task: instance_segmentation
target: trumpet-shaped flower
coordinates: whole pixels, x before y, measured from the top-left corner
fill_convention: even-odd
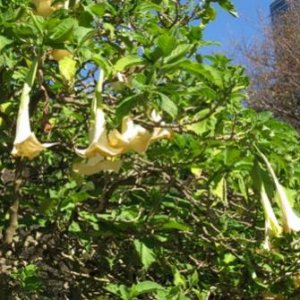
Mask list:
[[[123,147],[115,147],[109,144],[107,136],[107,132],[105,128],[105,114],[101,108],[96,108],[95,115],[95,120],[90,130],[91,141],[89,146],[85,149],[75,149],[76,153],[80,156],[84,158],[89,158],[94,157],[98,155],[105,157],[110,157],[118,155],[123,151]]]
[[[111,145],[115,147],[122,148],[124,153],[129,150],[133,150],[140,154],[145,152],[149,145],[152,136],[150,132],[138,124],[134,124],[133,120],[129,117],[124,117],[122,123],[122,127],[121,134],[118,130],[114,130],[110,133],[108,138]]]
[[[276,182],[274,178],[274,180],[277,190],[278,195],[279,203],[282,213],[283,228],[285,232],[290,232],[294,231],[296,232],[300,231],[300,219],[298,215],[295,212],[290,204],[285,188],[276,180]]]
[[[278,195],[279,205],[281,210],[282,216],[283,230],[286,232],[290,232],[294,231],[296,232],[300,231],[300,219],[295,212],[290,204],[287,194],[284,187],[281,185],[270,163],[267,158],[264,154],[260,153],[260,154],[264,161],[265,162],[270,174],[273,179]]]
[[[260,191],[261,196],[261,200],[264,212],[265,218],[265,238],[264,247],[266,250],[270,250],[272,248],[271,243],[271,241],[270,241],[272,237],[277,237],[281,234],[282,230],[281,226],[280,226],[272,207],[271,203],[267,194],[265,188],[264,184],[262,182],[261,189],[261,193]]]
[[[31,88],[33,84],[37,69],[37,62],[33,62],[31,72],[30,72],[27,80],[24,84],[22,92],[17,121],[16,132],[13,149],[11,153],[13,156],[24,157],[28,157],[29,159],[33,159],[43,151],[43,150],[56,144],[57,143],[49,143],[41,144],[37,139],[35,135],[31,130],[30,123],[29,110],[30,96]]]
[[[107,136],[106,126],[105,120],[105,116],[104,112],[101,107],[102,93],[102,87],[104,79],[104,73],[102,70],[99,74],[99,78],[96,89],[96,94],[93,100],[92,109],[93,118],[91,122],[90,129],[90,142],[89,146],[85,149],[79,149],[75,148],[75,152],[80,156],[86,160],[79,163],[75,163],[73,166],[74,171],[83,175],[91,175],[97,173],[101,171],[113,171],[118,172],[121,166],[122,162],[120,161],[114,161],[110,158],[123,152],[123,148],[119,147],[114,147],[109,144]]]
[[[73,166],[73,171],[82,175],[92,175],[98,173],[102,171],[107,171],[118,172],[120,169],[122,165],[122,161],[120,160],[114,161],[106,159],[100,156],[96,156],[96,157],[89,158],[86,162],[75,163]]]
[[[123,118],[121,132],[117,130],[113,130],[109,135],[109,140],[110,144],[116,147],[122,147],[124,150],[124,152],[130,150],[136,151],[136,152],[141,154],[145,152],[148,148],[151,143],[159,139],[168,138],[172,137],[172,131],[166,128],[155,127],[152,133],[151,133],[143,127],[135,123],[129,116]],[[155,122],[163,125],[166,123],[161,122],[162,118],[154,109],[151,114],[151,119]]]

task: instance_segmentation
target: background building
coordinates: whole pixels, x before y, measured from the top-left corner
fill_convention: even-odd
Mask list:
[[[273,24],[276,19],[290,8],[294,4],[299,4],[300,2],[300,0],[274,0],[270,6],[271,17]]]

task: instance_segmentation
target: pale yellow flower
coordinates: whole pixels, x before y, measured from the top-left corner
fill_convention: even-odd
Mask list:
[[[167,138],[171,138],[172,134],[171,130],[167,128],[155,127],[152,133],[151,133],[143,127],[141,125],[135,124],[131,117],[127,116],[123,118],[121,132],[114,130],[110,132],[108,138],[109,142],[112,146],[124,148],[124,152],[132,150],[140,154],[144,153],[148,148],[151,143],[157,140]],[[159,123],[163,126],[166,124],[162,121],[161,117],[154,109],[151,114],[151,118],[155,123]]]
[[[93,100],[92,109],[92,113],[93,117],[91,121],[90,128],[90,142],[89,146],[85,149],[79,149],[75,148],[75,152],[84,159],[82,162],[73,164],[73,171],[83,175],[91,175],[103,171],[109,171],[118,172],[123,162],[119,160],[112,160],[111,157],[117,156],[123,152],[123,148],[119,147],[114,147],[110,145],[108,141],[106,128],[105,115],[103,109],[101,108],[102,104],[102,87],[104,79],[104,73],[102,69],[99,74],[99,78],[98,83],[96,89],[95,97]]]
[[[82,175],[92,175],[98,173],[102,171],[106,171],[119,172],[120,169],[122,165],[122,161],[121,160],[111,161],[113,160],[104,159],[104,158],[100,156],[96,156],[96,157],[89,158],[86,162],[75,163],[73,166],[73,171]]]
[[[129,116],[123,118],[122,125],[121,134],[118,130],[114,130],[109,133],[108,139],[110,144],[115,147],[121,148],[125,152],[131,150],[135,151],[140,154],[144,153],[147,149],[149,145],[152,136],[150,132],[141,126],[135,123]]]
[[[264,212],[265,218],[265,240],[264,245],[263,245],[266,250],[271,250],[272,247],[271,242],[271,238],[273,237],[277,237],[281,234],[282,230],[281,226],[280,226],[275,214],[268,196],[266,192],[264,184],[262,184],[261,187],[261,200]]]
[[[272,177],[277,191],[278,197],[279,206],[281,210],[282,216],[283,230],[286,232],[290,232],[294,231],[296,232],[300,231],[300,219],[298,215],[297,215],[290,204],[287,193],[286,193],[285,189],[280,183],[270,163],[267,158],[264,154],[260,152],[260,154],[265,162],[268,169]]]
[[[35,135],[31,130],[30,124],[29,109],[30,97],[31,87],[29,83],[30,81],[33,84],[37,68],[37,62],[33,62],[32,69],[30,73],[28,82],[24,83],[18,115],[17,119],[16,134],[11,155],[19,157],[26,157],[32,159],[39,155],[43,150],[56,144],[57,143],[49,143],[41,144],[37,139]]]
[[[109,144],[107,136],[107,132],[105,128],[105,114],[101,108],[96,108],[95,116],[95,121],[90,131],[91,139],[90,145],[85,149],[75,149],[76,153],[80,156],[84,158],[90,158],[99,155],[105,157],[110,157],[118,155],[123,152],[123,148],[118,146],[113,146]]]

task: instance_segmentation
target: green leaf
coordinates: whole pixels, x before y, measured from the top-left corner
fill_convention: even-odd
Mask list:
[[[62,20],[62,22],[55,27],[52,34],[50,35],[50,39],[56,42],[63,42],[69,38],[72,34],[73,28],[77,25],[77,21],[76,20],[72,18],[67,18],[69,19]]]
[[[73,82],[76,74],[76,61],[69,57],[65,57],[65,58],[59,61],[59,69],[60,73],[66,81],[71,82],[69,83]]]
[[[118,60],[114,66],[115,71],[117,72],[121,72],[127,68],[132,66],[141,64],[145,61],[140,57],[135,55],[129,55],[127,56],[122,58]]]
[[[236,17],[238,17],[238,14],[232,2],[228,0],[220,0],[219,3],[220,6],[231,14]]]
[[[118,285],[116,284],[110,284],[106,286],[105,289],[106,290],[111,293],[118,296],[120,295],[119,290],[120,290]]]
[[[221,88],[223,87],[223,81],[222,77],[221,72],[212,66],[208,65],[201,64],[189,61],[185,61],[180,64],[181,67],[187,71],[191,72],[195,74],[200,75],[204,78],[208,80],[212,83]]]
[[[225,264],[229,264],[233,263],[236,259],[236,255],[235,257],[234,255],[230,253],[226,253],[224,256],[224,259],[223,260]]]
[[[210,75],[213,82],[213,83],[219,87],[223,87],[223,81],[222,76],[220,71],[213,67],[209,65],[203,65],[204,70],[206,70],[208,75]]]
[[[138,99],[140,95],[133,95],[124,99],[118,106],[116,110],[116,115],[118,119],[120,119],[129,113],[131,109],[132,109],[137,105],[138,101]]]
[[[227,148],[224,153],[224,164],[229,167],[233,165],[239,161],[241,156],[240,150],[237,148],[230,147],[232,148]]]
[[[191,45],[187,45],[184,44],[177,46],[171,53],[170,55],[166,57],[164,61],[166,64],[170,64],[175,62],[177,61],[186,55],[191,49]]]
[[[139,11],[145,13],[145,12],[154,10],[159,11],[157,12],[163,11],[163,7],[162,7],[159,5],[152,3],[143,3],[137,6],[137,11]]]
[[[177,286],[181,286],[185,287],[186,285],[186,281],[185,279],[175,267],[174,270],[174,285]]]
[[[142,242],[138,240],[134,240],[134,245],[137,252],[144,267],[147,270],[156,259],[155,254],[152,249],[151,249],[148,247]]]
[[[92,13],[98,17],[102,17],[105,13],[106,7],[105,3],[101,3],[93,5],[90,9],[91,9]]]
[[[87,28],[82,26],[78,26],[74,31],[74,36],[77,41],[78,45],[80,46],[93,35],[94,31],[93,29]]]
[[[163,289],[163,287],[159,284],[155,282],[151,281],[144,281],[135,285],[135,295],[138,296],[144,294],[146,294],[156,292],[159,290]]]
[[[4,36],[1,36],[0,34],[0,51],[8,45],[12,43],[12,40],[9,39]]]
[[[122,300],[132,300],[130,289],[124,285],[120,285],[119,288],[120,293],[121,297]]]
[[[225,178],[224,176],[216,183],[215,184],[215,185],[212,190],[213,195],[214,195],[223,201],[227,200],[226,199],[225,194],[224,196],[225,192]]]
[[[33,23],[40,34],[43,35],[44,26],[45,20],[44,18],[40,16],[32,15],[32,17]]]
[[[189,231],[191,230],[189,226],[183,223],[172,220],[169,221],[165,223],[161,226],[161,229],[173,229],[183,231]]]
[[[173,118],[175,118],[176,117],[178,113],[178,109],[175,103],[166,95],[162,93],[158,93],[161,99],[161,109],[167,113]]]
[[[166,56],[170,55],[173,50],[175,49],[176,45],[176,40],[173,36],[166,34],[160,35],[157,41],[157,44],[159,48],[162,52],[164,56]]]

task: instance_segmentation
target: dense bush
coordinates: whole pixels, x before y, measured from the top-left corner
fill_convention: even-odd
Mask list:
[[[130,1],[110,0],[56,1],[50,6],[51,1],[0,0],[0,124],[1,182],[0,225],[3,233],[0,263],[0,299],[178,299],[299,299],[299,221],[288,201],[298,208],[300,145],[296,133],[288,126],[276,120],[268,113],[257,114],[244,106],[248,81],[242,67],[233,65],[227,57],[202,55],[202,48],[209,44],[201,38],[206,25],[215,18],[214,1],[234,15],[234,8],[228,0],[209,1],[141,0]],[[106,117],[108,133],[116,133],[128,115],[134,120],[130,134],[135,130],[132,140],[119,137],[117,146],[102,131],[101,141],[96,141],[82,156],[88,156],[87,163],[93,167],[95,157],[102,168],[121,169],[116,172],[103,170],[91,175],[83,175],[86,159],[78,156],[78,148],[88,145],[88,131],[97,136],[96,128],[103,131],[103,113]],[[57,143],[47,149],[39,141]],[[26,119],[29,100],[31,129]],[[116,151],[118,155],[108,155],[108,151]],[[161,137],[154,140],[154,132]],[[14,140],[16,129],[19,137]]]

